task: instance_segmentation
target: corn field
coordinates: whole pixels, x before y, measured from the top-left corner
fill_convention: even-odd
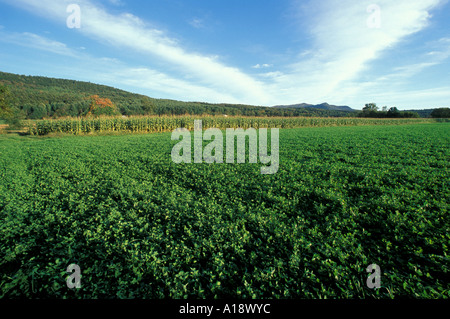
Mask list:
[[[269,118],[253,117],[198,117],[187,116],[183,117],[136,117],[124,118],[120,117],[106,118],[83,118],[63,119],[28,121],[27,126],[28,134],[41,136],[53,133],[64,133],[78,135],[83,134],[107,132],[122,132],[149,133],[173,131],[178,128],[186,128],[190,130],[194,129],[194,120],[202,120],[202,125],[204,129],[211,128],[217,128],[221,129],[232,128],[283,128],[317,127],[338,126],[379,125],[390,125],[424,123],[430,123],[436,121],[431,119],[378,119],[356,118],[313,118],[309,117],[287,118],[283,118],[273,117]]]

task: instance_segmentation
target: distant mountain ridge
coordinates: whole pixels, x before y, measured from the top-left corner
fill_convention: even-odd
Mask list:
[[[312,104],[304,103],[289,105],[278,105],[273,107],[278,108],[310,108],[326,110],[340,111],[355,112],[357,111],[353,109],[348,106],[341,106],[331,105],[325,102],[325,103],[318,104],[316,105]]]

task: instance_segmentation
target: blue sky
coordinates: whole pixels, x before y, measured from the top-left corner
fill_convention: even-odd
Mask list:
[[[380,106],[395,106],[401,109],[417,109],[450,106],[450,5],[447,0],[258,0],[152,0],[146,1],[124,0],[0,0],[0,71],[15,73],[81,80],[108,85],[157,98],[167,98],[185,101],[225,102],[268,106],[303,102],[316,104],[324,102],[360,109],[367,103],[373,102]],[[80,8],[79,17],[69,6],[74,4]],[[80,21],[79,27],[71,27],[70,23]]]

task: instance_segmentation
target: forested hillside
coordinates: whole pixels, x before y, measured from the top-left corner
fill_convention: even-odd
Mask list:
[[[315,105],[305,103],[287,106],[277,106],[273,107],[231,104],[214,104],[202,102],[187,102],[165,99],[158,99],[133,93],[107,86],[86,82],[37,76],[29,76],[0,72],[0,84],[3,94],[7,93],[9,106],[13,109],[13,113],[24,119],[34,119],[72,117],[83,117],[89,115],[122,115],[127,116],[150,115],[225,115],[234,116],[305,117],[372,117],[376,118],[385,117],[430,117],[433,110],[399,111],[394,107],[388,112],[379,111],[374,104],[366,104],[362,111],[356,111],[346,106],[336,106],[326,103]],[[373,107],[368,109],[368,105]]]
[[[196,115],[205,114],[209,115],[262,116],[303,116],[336,117],[348,116],[349,112],[344,111],[301,108],[279,108],[245,105],[223,104],[213,104],[198,102],[185,102],[163,99],[156,99],[110,87],[93,83],[43,77],[18,75],[9,73],[0,72],[0,84],[7,87],[11,93],[13,106],[21,111],[22,115],[26,118],[32,119],[86,116],[89,112],[95,96],[102,99],[109,99],[121,114],[126,116],[139,115]]]

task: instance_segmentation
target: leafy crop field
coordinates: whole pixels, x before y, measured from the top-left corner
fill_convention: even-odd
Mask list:
[[[449,209],[450,127],[448,123],[389,126],[324,127],[280,130],[280,164],[278,172],[272,175],[260,175],[260,164],[173,164],[170,154],[174,144],[169,133],[104,136],[71,136],[59,138],[0,136],[0,297],[59,298],[307,298],[446,298],[450,297],[449,250],[450,236]],[[80,265],[81,289],[70,289],[66,286],[67,266],[73,263]],[[366,284],[369,264],[378,264],[381,270],[381,289],[369,289]]]

